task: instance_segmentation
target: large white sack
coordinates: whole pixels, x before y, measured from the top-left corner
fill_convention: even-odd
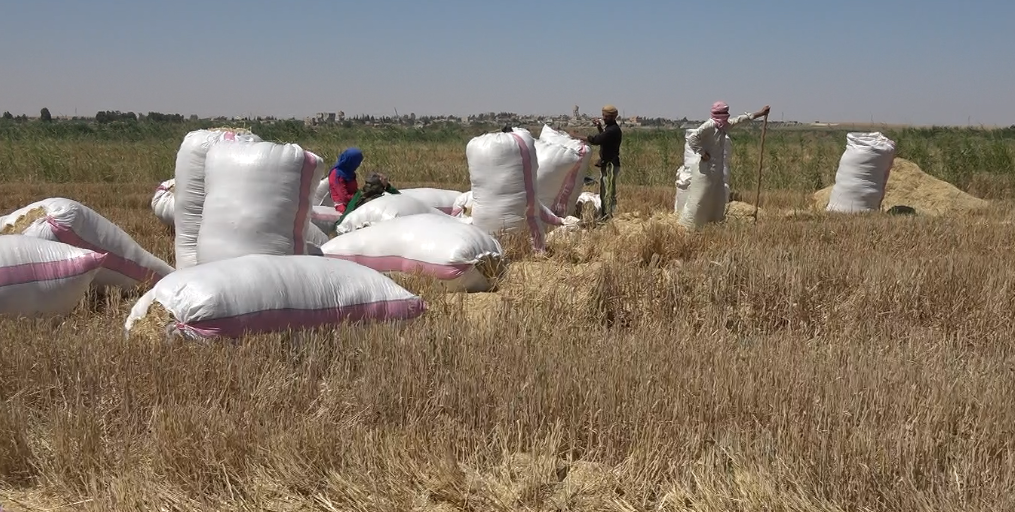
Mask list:
[[[312,204],[315,206],[321,206],[334,207],[334,202],[331,196],[330,185],[328,174],[326,172],[324,177],[319,181],[315,191]]]
[[[0,314],[14,316],[32,317],[50,315],[64,315],[70,313],[86,294],[96,274],[101,268],[107,256],[96,252],[71,246],[63,243],[21,235],[0,235]]]
[[[674,212],[679,214],[682,210],[687,198],[687,194],[693,170],[696,169],[700,161],[700,156],[694,152],[685,142],[684,148],[684,162],[678,170],[675,184],[676,190],[674,208]],[[729,164],[732,157],[732,141],[727,133],[724,140],[724,166],[723,173],[724,203],[729,203],[730,187],[730,169]],[[692,129],[685,130],[685,141],[687,135],[694,130]]]
[[[328,235],[312,223],[308,228],[306,240],[306,254],[319,256],[323,255],[320,248],[329,241]]]
[[[195,266],[173,273],[140,298],[133,307],[125,323],[128,336],[139,320],[147,316],[154,302],[172,314],[173,320],[167,328],[168,334],[180,334],[187,338],[238,337],[242,335],[311,328],[337,324],[343,321],[390,321],[419,317],[425,309],[424,301],[377,271],[349,261],[305,255],[289,256],[255,254]]]
[[[538,159],[537,182],[538,200],[557,216],[566,216],[573,211],[578,198],[582,191],[582,183],[590,163],[592,155],[590,146],[562,132],[558,132],[544,124],[539,139],[534,142]]]
[[[446,189],[428,188],[408,188],[399,190],[400,194],[411,197],[420,201],[447,214],[451,214],[454,208],[455,202],[462,193],[458,191]]]
[[[506,264],[500,242],[482,230],[448,215],[433,213],[401,217],[363,228],[331,240],[321,248],[325,256],[349,260],[382,272],[420,273],[439,279],[449,291],[477,292],[491,290]]]
[[[304,254],[311,209],[310,203],[314,185],[326,170],[321,158],[295,144],[280,144],[272,142],[249,142],[215,145],[207,153],[206,198],[198,242],[198,263],[203,264],[250,254],[293,255]]]
[[[175,184],[174,191],[175,263],[177,269],[193,266],[197,264],[197,240],[201,224],[203,207],[205,200],[205,163],[208,150],[214,145],[223,141],[261,141],[260,137],[251,133],[238,133],[222,129],[214,130],[195,130],[186,135],[177,153],[175,165]]]
[[[144,249],[128,234],[118,226],[90,208],[74,200],[63,198],[48,198],[31,204],[13,212],[0,220],[0,231],[7,233],[14,232],[32,237],[61,242],[76,247],[108,255],[104,260],[103,267],[94,278],[95,286],[110,286],[130,289],[139,284],[152,284],[174,271],[173,267]]]
[[[854,213],[880,210],[890,172],[895,156],[895,142],[879,132],[852,132],[847,134],[846,148],[840,159],[834,183],[826,210],[832,212]]]
[[[717,170],[707,162],[698,159],[692,168],[684,202],[678,213],[679,217],[678,222],[689,229],[698,229],[709,223],[722,221],[724,217],[727,198],[721,170]]]
[[[175,206],[175,196],[174,192],[175,184],[175,179],[171,179],[161,183],[157,188],[151,200],[151,207],[155,215],[160,222],[168,226],[175,226],[174,208]]]
[[[325,233],[330,233],[333,229],[336,223],[341,217],[342,213],[338,212],[333,206],[313,206],[311,212],[311,223]]]
[[[539,251],[545,250],[544,208],[538,198],[536,188],[536,177],[539,165],[534,140],[528,130],[515,128],[510,132],[496,132],[484,134],[471,139],[466,149],[473,199],[472,216],[473,224],[491,234],[525,228],[531,240],[533,248]]]
[[[335,229],[336,235],[343,235],[374,224],[384,222],[399,217],[427,213],[445,214],[421,201],[410,196],[399,194],[385,194],[370,201],[358,207],[347,215]]]

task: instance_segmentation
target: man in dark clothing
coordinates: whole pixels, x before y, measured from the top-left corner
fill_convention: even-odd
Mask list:
[[[367,179],[362,187],[351,197],[345,210],[334,226],[340,225],[346,216],[357,208],[368,202],[381,196],[385,193],[394,194],[401,194],[398,190],[391,185],[388,179],[384,174],[378,173],[373,173]]]
[[[616,121],[618,109],[610,104],[602,108],[602,123],[598,120],[594,121],[599,133],[589,136],[573,134],[571,135],[591,145],[600,146],[600,159],[597,165],[600,169],[599,191],[601,203],[600,220],[610,220],[616,208],[616,177],[620,172],[620,148],[622,140],[621,128]]]

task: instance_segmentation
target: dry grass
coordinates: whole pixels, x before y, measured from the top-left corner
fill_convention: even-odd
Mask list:
[[[432,511],[537,510],[696,511],[1015,510],[1015,392],[1015,262],[1010,253],[1015,237],[1007,205],[974,217],[783,216],[806,195],[765,191],[759,225],[737,218],[689,236],[672,222],[672,190],[621,187],[621,214],[612,224],[555,238],[544,258],[536,258],[525,240],[504,240],[511,263],[497,293],[445,295],[421,277],[398,278],[432,302],[427,316],[406,326],[373,325],[209,344],[124,342],[122,325],[137,294],[93,297],[66,323],[0,319],[0,504],[10,510],[195,510],[353,510]],[[156,256],[172,262],[172,239],[148,210],[152,184],[70,185],[0,183],[0,213],[51,196],[73,197],[113,220]]]

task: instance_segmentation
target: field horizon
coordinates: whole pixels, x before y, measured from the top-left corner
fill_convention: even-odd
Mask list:
[[[771,130],[766,135],[760,218],[756,225],[738,214],[694,234],[676,227],[673,212],[675,170],[682,164],[683,130],[633,130],[625,134],[616,220],[603,226],[553,238],[547,256],[535,257],[524,239],[503,238],[511,270],[498,292],[448,295],[423,278],[399,277],[397,281],[429,302],[427,315],[405,325],[348,325],[308,332],[253,336],[235,342],[162,343],[123,338],[124,321],[139,292],[90,294],[70,317],[57,321],[0,318],[0,506],[6,512],[25,510],[116,510],[669,511],[782,510],[786,511],[1015,510],[1015,347],[1015,213],[1015,130],[890,128],[883,131],[898,143],[898,157],[990,204],[986,210],[965,210],[960,202],[908,192],[917,215],[831,215],[816,207],[814,193],[832,184],[847,132],[841,129]],[[0,122],[0,216],[47,197],[73,198],[102,214],[172,266],[174,236],[152,213],[150,202],[157,184],[172,177],[176,151],[193,123],[82,126]],[[487,128],[308,129],[300,123],[246,124],[265,140],[296,143],[332,162],[344,147],[358,145],[366,155],[361,173],[384,171],[398,188],[429,186],[466,191],[470,183],[464,144]],[[761,123],[733,132],[732,187],[742,202],[754,201]]]

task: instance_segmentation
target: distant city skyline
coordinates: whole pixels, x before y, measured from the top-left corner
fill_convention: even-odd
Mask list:
[[[1015,2],[977,0],[974,5],[948,1],[856,0],[847,3],[787,1],[776,4],[740,0],[703,4],[635,0],[619,3],[600,0],[542,2],[522,0],[504,4],[457,0],[442,0],[439,6],[403,0],[270,2],[266,0],[143,2],[34,0],[3,2],[0,44],[11,50],[0,54],[4,82],[0,111],[36,117],[44,106],[55,116],[91,116],[102,110],[302,119],[322,111],[344,110],[347,116],[404,114],[465,116],[489,111],[536,115],[568,114],[575,103],[591,115],[606,103],[617,105],[624,117],[704,118],[713,100],[726,100],[735,113],[772,105],[772,118],[808,122],[1010,126],[1015,123],[1015,96],[1009,93],[1015,78],[1010,49],[1015,48]]]

